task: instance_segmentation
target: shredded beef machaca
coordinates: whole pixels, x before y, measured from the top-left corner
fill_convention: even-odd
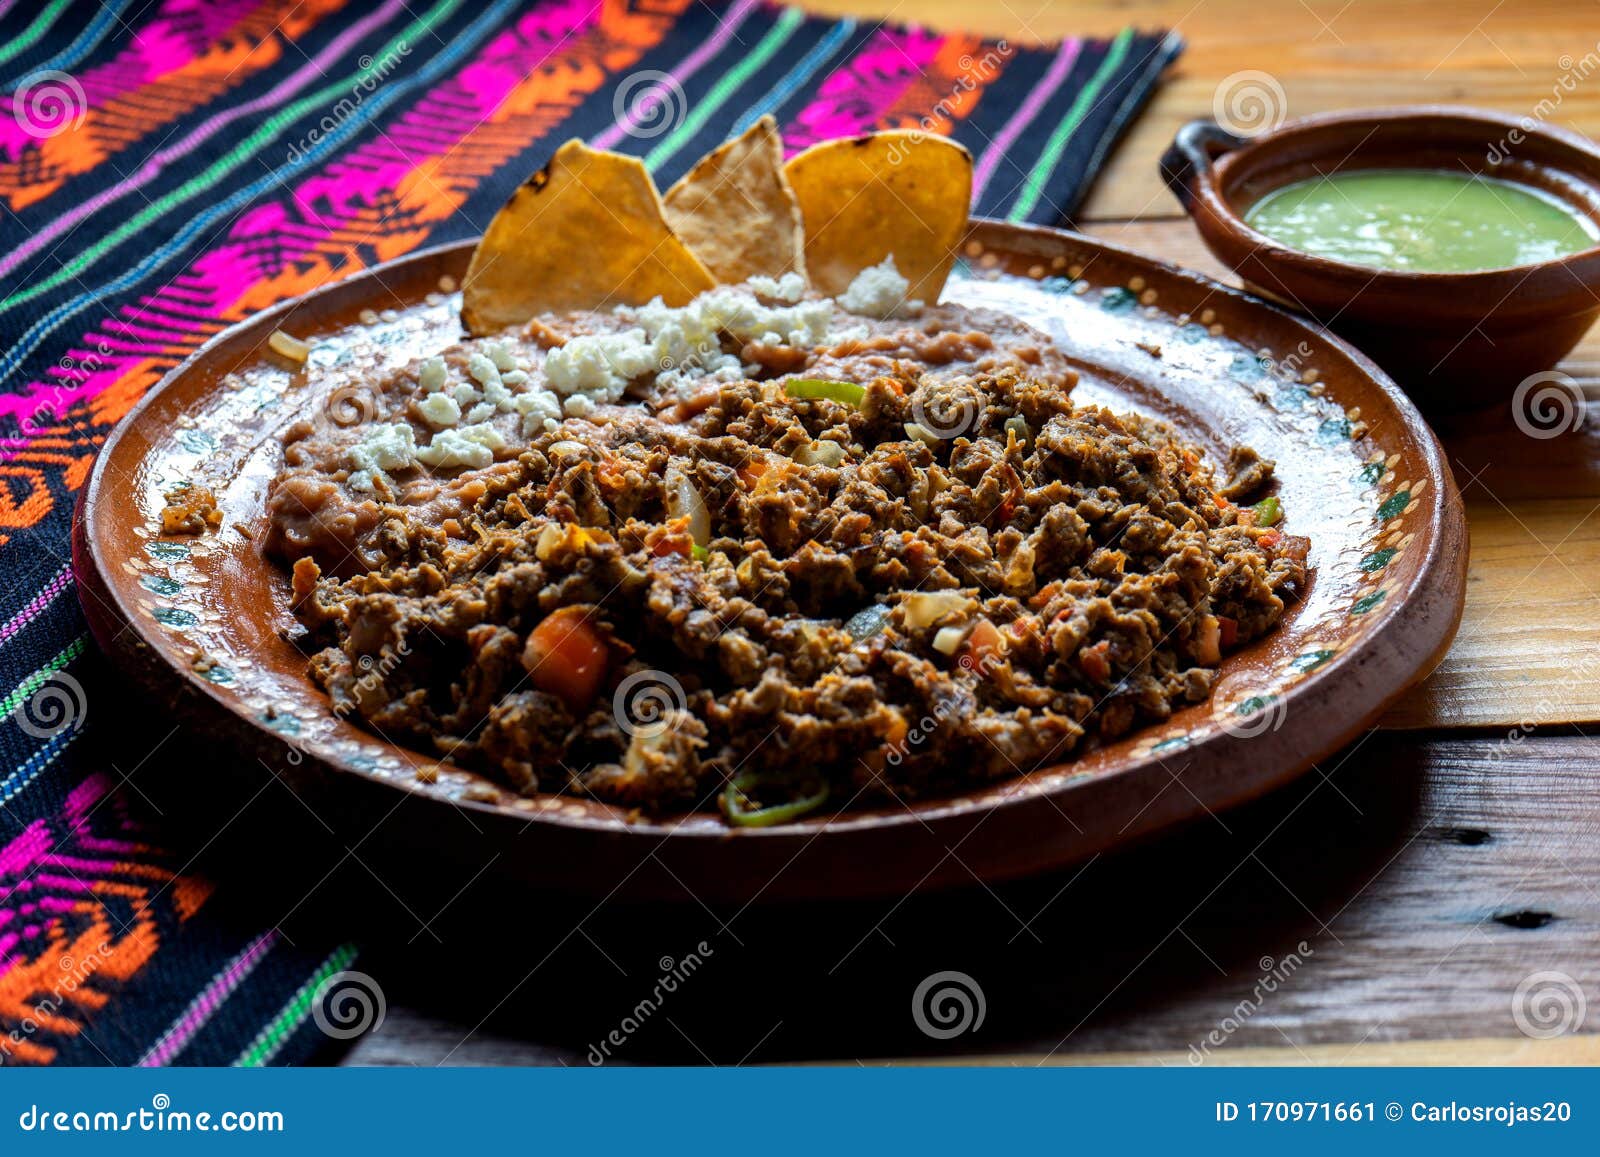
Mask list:
[[[1271,631],[1305,583],[1306,540],[1283,533],[1249,505],[1269,491],[1273,465],[1241,447],[1217,473],[1166,425],[1069,401],[1074,376],[1046,338],[1011,319],[940,305],[914,321],[873,322],[847,341],[806,349],[733,342],[748,376],[658,397],[645,390],[581,417],[564,416],[495,450],[493,463],[464,469],[398,470],[352,490],[348,429],[297,428],[272,491],[270,550],[288,564],[311,675],[340,712],[389,739],[478,770],[522,792],[569,792],[659,814],[711,806],[735,779],[754,797],[803,785],[830,809],[955,792],[1057,762],[1207,699],[1222,655]],[[536,375],[539,353],[589,328],[547,319],[503,340]],[[411,373],[381,385],[390,420],[416,422]],[[445,358],[466,365],[472,341]]]

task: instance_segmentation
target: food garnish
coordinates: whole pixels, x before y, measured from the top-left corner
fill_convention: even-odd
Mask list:
[[[967,150],[948,139],[914,130],[893,130],[817,144],[791,158],[785,168],[805,222],[805,262],[812,285],[827,295],[843,294],[859,273],[890,256],[909,283],[908,298],[932,302],[938,298],[967,227],[973,162]]]
[[[792,775],[757,772],[746,772],[734,777],[720,795],[721,810],[731,825],[742,827],[766,827],[795,820],[815,810],[827,801],[829,790],[827,781],[817,776],[807,780]],[[780,802],[764,803],[760,800],[776,794]]]
[[[662,196],[666,219],[671,228],[702,261],[719,282],[733,284],[761,275],[778,278],[787,273],[806,274],[800,206],[785,174],[782,144],[774,117],[763,116],[743,134],[705,156]]]
[[[827,400],[859,408],[865,398],[866,390],[864,386],[850,382],[815,379],[789,379],[784,385],[786,394],[793,398],[808,400]]]
[[[521,186],[491,221],[475,253],[464,281],[462,318],[470,334],[491,334],[544,312],[592,308],[604,305],[643,305],[658,297],[669,305],[681,305],[715,284],[712,274],[668,226],[660,198],[645,166],[636,158],[595,150],[575,138],[560,147],[547,165]]]

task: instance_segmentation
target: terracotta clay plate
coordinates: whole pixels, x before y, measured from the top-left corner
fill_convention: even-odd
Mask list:
[[[431,353],[460,337],[456,288],[472,248],[464,244],[408,256],[259,316],[217,337],[169,375],[111,436],[83,494],[73,547],[87,614],[100,645],[188,726],[213,736],[247,769],[261,759],[352,835],[435,865],[453,860],[534,886],[725,901],[892,893],[1041,871],[1261,795],[1352,740],[1443,655],[1461,616],[1467,553],[1462,505],[1437,443],[1412,406],[1370,362],[1347,346],[1244,294],[1128,251],[1064,232],[978,221],[945,297],[1010,311],[1050,332],[1083,375],[1076,397],[1163,416],[1221,460],[1240,441],[1276,460],[1287,531],[1312,539],[1310,590],[1272,635],[1226,660],[1214,699],[1076,760],[961,796],[758,829],[729,830],[715,813],[644,821],[606,805],[566,796],[520,798],[477,775],[388,744],[336,716],[304,673],[306,659],[276,633],[290,623],[285,572],[260,556],[264,492],[281,461],[278,433],[314,406],[346,407],[360,419],[362,373]],[[224,512],[221,528],[196,538],[161,535],[162,495],[184,480],[211,488]],[[308,371],[280,360],[265,344],[277,327],[316,343]]]

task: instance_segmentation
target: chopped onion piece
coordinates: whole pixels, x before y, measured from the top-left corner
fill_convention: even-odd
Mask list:
[[[910,595],[903,601],[904,621],[907,628],[915,630],[927,627],[945,615],[964,612],[970,603],[968,597],[956,591],[921,592]]]
[[[932,644],[933,648],[942,654],[953,655],[959,649],[967,634],[967,628],[963,626],[947,626],[936,632]]]
[[[271,349],[288,360],[301,364],[306,363],[312,350],[311,345],[281,330],[274,330],[267,342]]]
[[[930,431],[915,422],[904,423],[905,432],[910,438],[922,442],[932,448],[938,449],[940,439]]]
[[[835,442],[824,440],[818,440],[801,447],[794,453],[794,460],[803,465],[820,465],[830,467],[837,467],[844,461],[846,454],[844,447]]]
[[[672,518],[686,517],[688,521],[688,530],[695,545],[705,546],[711,538],[711,522],[709,512],[699,491],[687,476],[680,474],[668,480],[667,507]]]

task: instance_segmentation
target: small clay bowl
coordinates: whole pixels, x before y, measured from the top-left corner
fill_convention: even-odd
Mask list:
[[[1428,411],[1463,410],[1503,402],[1528,375],[1552,367],[1578,342],[1600,312],[1600,244],[1554,261],[1458,274],[1387,271],[1312,255],[1286,246],[1247,226],[1243,216],[1260,198],[1284,185],[1340,170],[1384,168],[1443,169],[1516,181],[1553,195],[1579,213],[1600,224],[1600,146],[1575,134],[1512,116],[1466,108],[1423,106],[1326,114],[1290,121],[1275,130],[1246,139],[1207,119],[1182,127],[1161,161],[1163,177],[1193,219],[1208,249],[1255,290],[1315,318],[1368,353]]]

